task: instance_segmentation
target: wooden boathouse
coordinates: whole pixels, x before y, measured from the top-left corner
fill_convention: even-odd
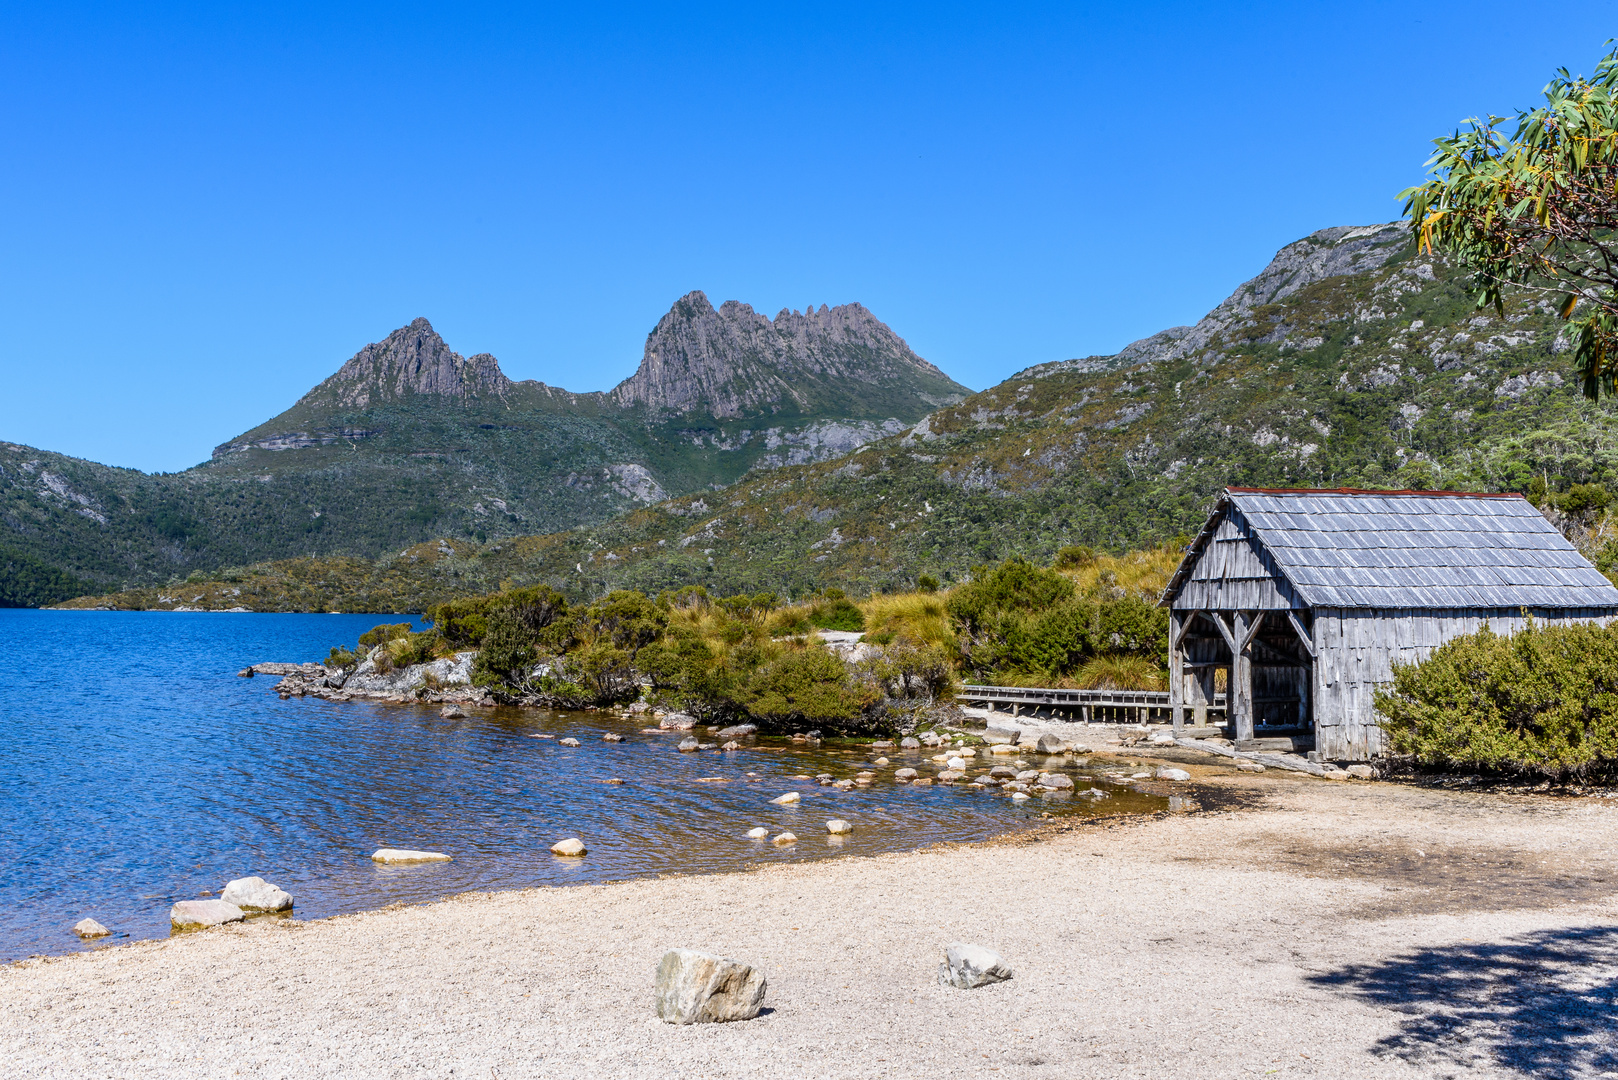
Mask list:
[[[1498,633],[1513,633],[1530,616],[1541,622],[1606,621],[1618,614],[1618,591],[1522,496],[1437,492],[1227,488],[1169,582],[1159,604],[1170,609],[1170,710],[1176,730],[1189,718],[1198,726],[1228,687],[1228,732],[1237,742],[1286,735],[1324,760],[1351,761],[1377,757],[1384,749],[1372,693],[1391,678],[1394,663],[1422,660],[1438,644],[1488,625]]]

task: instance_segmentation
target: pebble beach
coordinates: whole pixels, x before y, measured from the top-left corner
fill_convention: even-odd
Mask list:
[[[1603,988],[1617,979],[1615,808],[1605,800],[1453,793],[1193,767],[1204,812],[1052,823],[989,842],[714,874],[480,894],[321,920],[269,919],[0,967],[0,1056],[8,1076],[478,1077],[867,1076],[1161,1077],[1525,1075],[1554,1063],[1557,1075],[1597,1075],[1614,1052]],[[680,1027],[659,1022],[652,1010],[652,971],[673,947],[699,948],[757,965],[769,980],[764,1012],[753,1021]],[[1015,972],[1009,981],[968,991],[937,985],[945,945],[959,940],[994,948]],[[1478,973],[1517,963],[1510,986]]]

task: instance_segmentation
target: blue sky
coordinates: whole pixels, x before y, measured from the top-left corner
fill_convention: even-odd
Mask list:
[[[286,5],[273,12],[242,6],[9,5],[0,9],[0,320],[0,438],[143,470],[176,470],[206,459],[211,447],[281,411],[363,345],[424,314],[460,353],[494,352],[508,374],[581,390],[606,389],[634,371],[647,333],[677,296],[694,288],[765,311],[859,300],[956,379],[980,389],[1031,363],[1102,353],[1207,311],[1286,243],[1317,228],[1395,219],[1397,190],[1419,179],[1429,140],[1470,115],[1531,105],[1556,66],[1590,71],[1617,26],[1610,4],[1559,4],[1556,19],[1525,19],[1520,3],[1409,4],[727,5]]]

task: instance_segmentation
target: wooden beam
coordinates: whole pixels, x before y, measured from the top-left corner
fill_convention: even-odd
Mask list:
[[[1240,648],[1237,644],[1234,632],[1224,621],[1217,612],[1205,611],[1200,611],[1196,613],[1212,622],[1220,632],[1233,656],[1240,652]]]
[[[1309,636],[1305,631],[1295,613],[1289,610],[1286,614],[1289,622],[1307,653],[1312,658],[1316,656],[1315,649]]]
[[[1255,638],[1258,631],[1263,625],[1265,613],[1261,611],[1253,613],[1251,622],[1242,636],[1241,651],[1245,652]]]
[[[1172,629],[1171,648],[1177,649],[1180,645],[1191,624],[1200,612],[1196,611],[1191,611],[1183,613],[1176,613],[1171,611],[1171,620],[1178,619],[1177,627]]]

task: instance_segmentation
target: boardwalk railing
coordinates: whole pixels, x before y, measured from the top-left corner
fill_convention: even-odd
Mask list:
[[[1170,694],[1165,691],[1088,690],[970,685],[961,686],[956,699],[971,706],[1010,710],[1013,715],[1021,715],[1024,710],[1086,722],[1105,723],[1163,721],[1170,720]],[[1206,707],[1207,711],[1223,713],[1225,709],[1225,694],[1219,694]]]

